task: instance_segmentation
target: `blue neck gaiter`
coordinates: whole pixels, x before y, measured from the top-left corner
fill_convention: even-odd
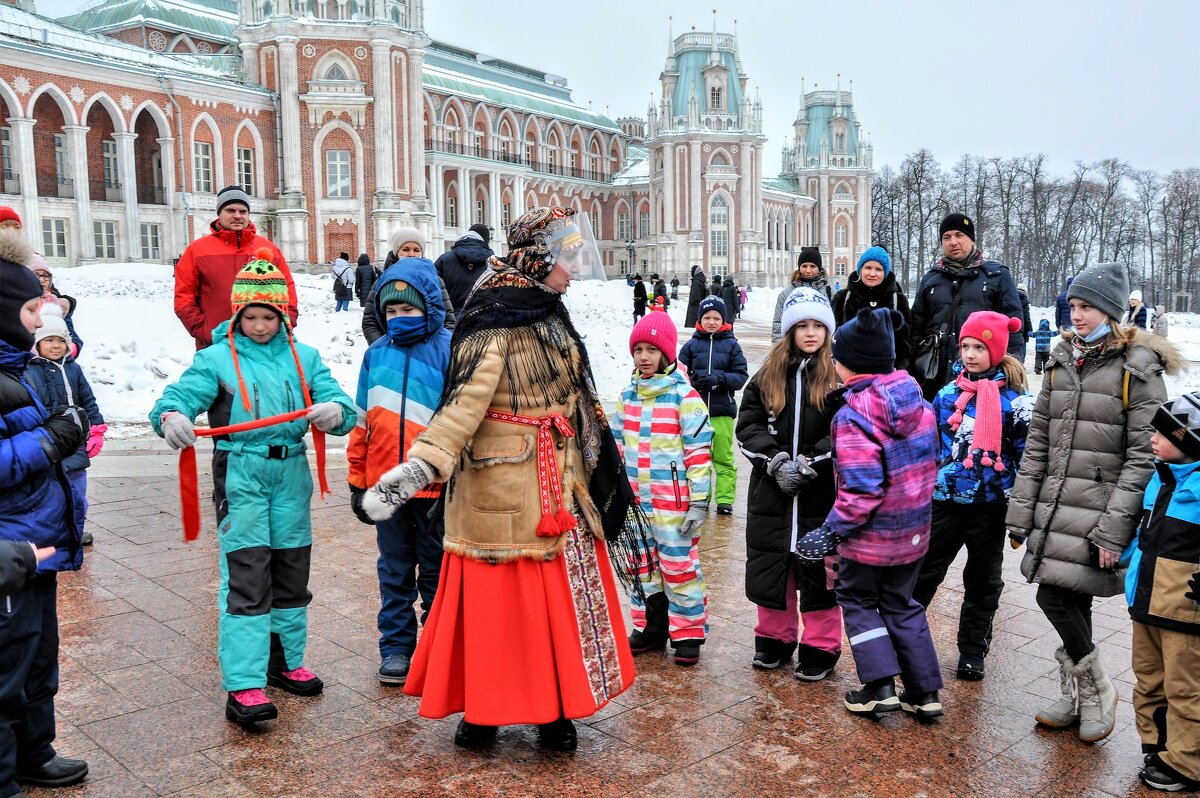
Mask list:
[[[388,334],[392,341],[398,344],[410,344],[419,341],[424,335],[426,331],[426,317],[422,316],[397,316],[387,320],[387,326]]]

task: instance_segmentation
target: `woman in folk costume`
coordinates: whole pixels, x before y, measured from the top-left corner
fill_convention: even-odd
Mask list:
[[[592,715],[631,684],[635,675],[607,546],[614,545],[614,561],[625,585],[632,583],[639,525],[628,513],[632,497],[617,448],[597,397],[586,351],[562,301],[572,279],[603,270],[585,218],[563,208],[538,208],[523,215],[508,230],[509,255],[489,261],[491,271],[479,282],[455,330],[446,385],[438,410],[409,450],[408,460],[385,474],[364,498],[364,510],[376,519],[386,518],[429,483],[445,482],[445,554],[437,597],[416,650],[404,692],[422,697],[419,714],[432,719],[463,711],[454,741],[465,748],[492,742],[500,725],[537,723],[542,744],[557,751],[574,749],[577,738],[572,720]]]

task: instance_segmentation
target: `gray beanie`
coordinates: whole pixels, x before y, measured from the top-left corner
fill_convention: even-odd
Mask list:
[[[1095,264],[1086,268],[1075,277],[1067,290],[1067,299],[1077,298],[1103,311],[1109,318],[1119,320],[1125,312],[1130,291],[1128,275],[1124,264],[1112,262]]]
[[[217,196],[217,209],[218,213],[228,204],[238,203],[244,205],[249,212],[251,206],[249,197],[240,185],[231,185],[221,190]]]

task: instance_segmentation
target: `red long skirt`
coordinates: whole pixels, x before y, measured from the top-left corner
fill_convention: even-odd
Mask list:
[[[466,721],[480,725],[545,724],[562,717],[573,719],[589,717],[632,684],[635,673],[614,578],[604,544],[583,528],[569,531],[563,554],[547,562],[524,559],[494,565],[447,552],[444,557],[438,591],[415,652],[404,693],[421,697],[419,715],[437,719],[464,711]]]

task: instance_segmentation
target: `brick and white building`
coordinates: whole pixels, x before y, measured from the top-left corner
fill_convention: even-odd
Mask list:
[[[735,35],[693,31],[674,38],[661,79],[661,96],[645,117],[614,121],[574,103],[565,78],[432,40],[424,31],[423,0],[109,0],[57,21],[36,15],[32,0],[0,0],[0,204],[12,205],[51,262],[168,261],[209,227],[219,189],[238,182],[254,197],[253,219],[294,264],[327,262],[341,251],[381,258],[392,229],[410,223],[425,231],[435,256],[478,221],[500,230],[528,207],[559,203],[589,213],[612,275],[635,269],[685,276],[692,262],[760,284],[782,284],[801,245],[820,244],[834,275],[869,245],[871,149],[861,142],[850,91],[808,92],[784,154],[785,174],[768,179],[762,172],[762,106],[749,95]]]

